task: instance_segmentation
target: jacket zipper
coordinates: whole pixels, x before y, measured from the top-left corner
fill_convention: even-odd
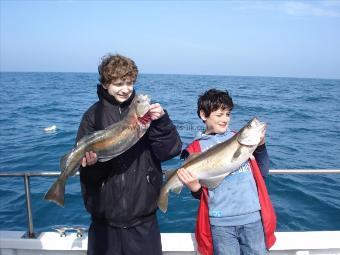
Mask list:
[[[123,194],[122,197],[122,203],[123,211],[126,212],[127,212],[127,206],[126,193],[125,195],[126,191],[125,192],[126,184],[125,175],[123,172],[121,176],[121,180],[122,194]],[[121,121],[122,117],[122,110],[120,106],[118,107],[119,113],[119,118]],[[122,165],[125,166],[123,162],[118,162]],[[126,226],[123,226],[123,228],[126,228]],[[127,213],[124,214],[127,215]]]

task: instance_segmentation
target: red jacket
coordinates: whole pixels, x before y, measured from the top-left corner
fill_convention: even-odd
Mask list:
[[[275,212],[269,197],[267,189],[259,168],[255,159],[250,159],[249,161],[252,171],[255,182],[256,182],[260,205],[261,207],[261,215],[265,237],[265,241],[267,249],[273,246],[276,240],[274,233],[276,226],[276,217]],[[206,188],[203,188],[197,215],[195,231],[195,235],[198,247],[198,251],[203,255],[213,255],[213,245],[210,227],[209,215],[208,200],[208,192]],[[201,148],[198,140],[196,140],[188,146],[186,150],[191,154],[201,152]]]

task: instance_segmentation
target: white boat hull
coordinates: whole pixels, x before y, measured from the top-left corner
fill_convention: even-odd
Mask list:
[[[86,255],[87,245],[87,236],[86,232],[82,237],[77,237],[76,233],[69,233],[65,236],[61,237],[59,233],[53,232],[44,232],[34,239],[23,238],[25,231],[0,231],[0,255],[61,255],[65,254],[76,255]],[[270,251],[269,255],[340,255],[340,231],[318,231],[314,232],[276,232],[277,241]],[[198,254],[195,241],[194,234],[190,233],[161,233],[163,254],[168,255],[185,255]]]

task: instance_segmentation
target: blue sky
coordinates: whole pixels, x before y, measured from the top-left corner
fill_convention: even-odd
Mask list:
[[[14,1],[0,0],[1,7],[0,24],[1,42],[0,47],[1,71],[20,71],[95,72],[102,56],[109,52],[122,54],[134,59],[142,73],[187,74],[207,74],[253,76],[305,77],[318,78],[340,78],[340,1],[170,1]]]

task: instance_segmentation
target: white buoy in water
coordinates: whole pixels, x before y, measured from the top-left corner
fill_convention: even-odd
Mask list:
[[[44,132],[47,133],[51,133],[56,131],[57,130],[57,126],[55,125],[54,125],[44,128]]]

